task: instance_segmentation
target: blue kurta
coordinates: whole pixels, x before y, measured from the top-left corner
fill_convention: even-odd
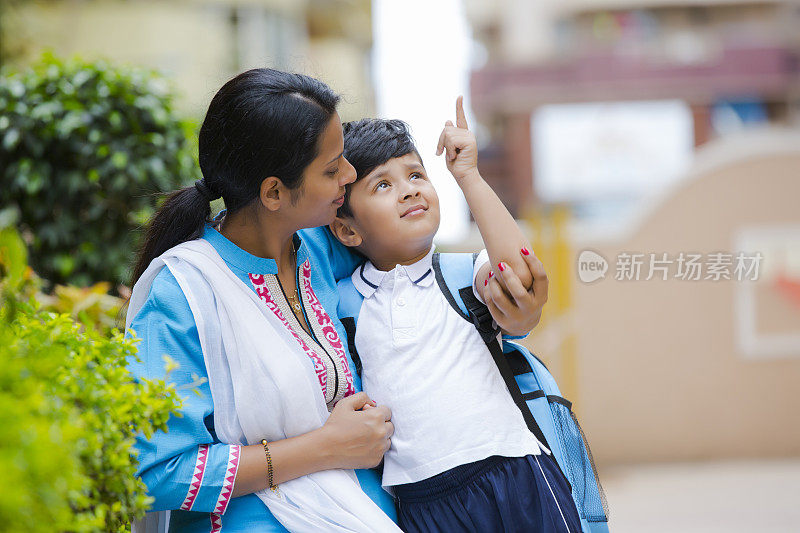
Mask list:
[[[252,494],[228,500],[223,489],[226,476],[230,477],[233,447],[219,442],[214,431],[213,404],[197,328],[188,301],[170,271],[165,267],[155,278],[146,302],[130,324],[139,339],[139,361],[132,360],[129,367],[134,376],[155,379],[165,378],[165,355],[176,361],[180,367],[169,374],[169,382],[174,383],[183,399],[182,417],[170,417],[167,433],[158,432],[149,439],[140,436],[137,442],[139,469],[137,473],[147,486],[149,495],[156,499],[151,510],[172,510],[169,531],[174,532],[205,532],[286,531],[257,496]],[[337,317],[338,295],[336,291],[336,280],[349,276],[359,261],[358,256],[339,244],[324,227],[298,231],[301,244],[297,252],[297,265],[308,259],[312,266],[311,282],[314,291],[333,321],[339,335],[346,345],[346,334]],[[275,260],[256,257],[242,250],[207,224],[202,237],[213,246],[234,274],[252,289],[249,274],[278,274]],[[395,521],[396,517],[392,500],[380,487],[380,477],[373,471],[357,471],[363,490]],[[193,393],[195,387],[201,395]],[[196,384],[203,377],[205,382]],[[351,372],[355,374],[351,361]]]

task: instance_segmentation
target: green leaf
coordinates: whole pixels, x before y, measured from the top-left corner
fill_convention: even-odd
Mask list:
[[[115,152],[112,156],[112,163],[116,168],[121,169],[125,168],[128,162],[128,155],[123,152]]]
[[[60,272],[62,276],[67,277],[74,271],[75,267],[75,260],[72,256],[68,255],[60,255],[55,258],[56,269]]]
[[[14,150],[20,139],[20,133],[17,129],[13,128],[7,131],[3,138],[3,148],[8,151]]]
[[[22,281],[27,264],[27,253],[25,245],[17,232],[12,228],[5,228],[0,231],[0,265],[5,273],[6,280],[10,285],[15,286],[19,285]]]
[[[16,79],[11,79],[8,84],[8,88],[11,95],[16,98],[20,98],[25,95],[26,89],[25,91],[25,86],[20,80]]]

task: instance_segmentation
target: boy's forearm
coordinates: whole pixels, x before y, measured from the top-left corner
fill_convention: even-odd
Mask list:
[[[520,249],[526,245],[526,240],[516,222],[507,209],[476,169],[458,181],[483,239],[492,265],[492,269],[496,269],[499,262],[503,262],[511,268],[519,278],[524,287],[528,289],[532,286],[532,276],[528,266],[520,254]]]

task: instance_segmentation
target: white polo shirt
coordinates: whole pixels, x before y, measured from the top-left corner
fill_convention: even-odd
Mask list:
[[[364,298],[359,314],[355,342],[362,364],[362,388],[376,403],[390,406],[395,430],[390,449],[384,456],[383,486],[389,486],[420,481],[455,467],[496,455],[514,457],[540,453],[540,443],[527,427],[477,329],[452,309],[439,288],[432,269],[433,250],[421,260],[409,266],[398,265],[389,272],[379,271],[369,261],[353,273],[352,282]],[[473,277],[488,260],[485,250],[476,261]]]

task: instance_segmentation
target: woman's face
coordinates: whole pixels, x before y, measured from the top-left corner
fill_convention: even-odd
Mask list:
[[[338,113],[334,113],[319,139],[319,153],[304,171],[302,184],[297,193],[298,197],[291,208],[297,215],[300,228],[323,226],[331,223],[344,199],[345,185],[353,182],[356,178],[356,170],[343,156],[344,145],[342,125]]]

